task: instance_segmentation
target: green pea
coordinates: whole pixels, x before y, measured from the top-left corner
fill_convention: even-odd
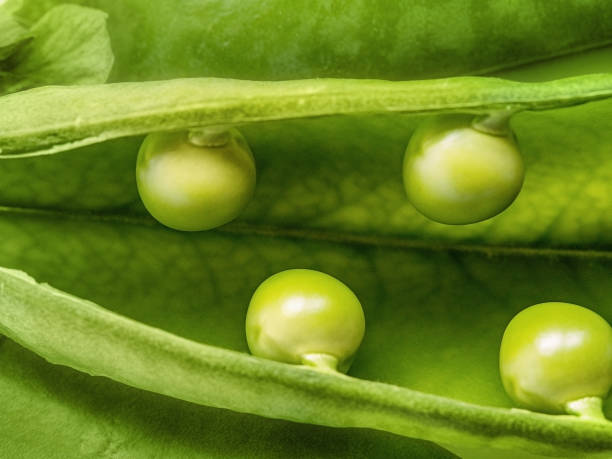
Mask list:
[[[275,274],[263,282],[256,290],[251,300],[246,317],[246,336],[250,352],[257,356],[288,363],[309,365],[322,370],[347,371],[362,340],[365,329],[365,321],[361,304],[353,292],[344,284],[332,276],[317,271],[305,269],[291,269]]]
[[[508,325],[503,336],[500,351],[500,370],[502,382],[507,393],[517,404],[534,410],[555,413],[572,413],[595,419],[602,419],[601,402],[612,386],[612,327],[598,314],[586,308],[572,304],[556,302],[549,302],[535,305],[525,309],[517,314]]]
[[[404,185],[409,200],[418,211],[432,220],[447,224],[470,224],[490,218],[500,213],[510,205],[519,193],[523,182],[524,170],[522,159],[513,135],[506,124],[494,129],[477,129],[472,115],[448,115],[433,118],[419,127],[412,136],[405,154],[403,170]]]
[[[215,131],[191,134],[186,131],[152,133],[146,137],[139,151],[136,170],[137,185],[140,196],[149,213],[161,223],[171,228],[186,231],[194,231],[210,229],[224,224],[236,218],[252,198],[256,179],[254,158],[246,142],[237,130],[232,129],[228,131]]]

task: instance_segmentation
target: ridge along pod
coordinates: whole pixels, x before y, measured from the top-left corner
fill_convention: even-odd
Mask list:
[[[503,211],[514,201],[522,186],[524,175],[523,161],[509,123],[510,112],[501,112],[485,117],[476,118],[472,115],[446,115],[434,117],[418,127],[412,136],[404,156],[403,173],[404,186],[409,200],[419,212],[436,222],[455,225],[475,223],[492,217]]]
[[[290,269],[273,275],[260,284],[253,295],[249,305],[246,317],[246,335],[249,348],[253,355],[292,364],[303,364],[324,371],[347,371],[363,338],[365,330],[365,321],[361,304],[353,292],[343,283],[330,275],[317,271],[305,269]]]
[[[605,319],[589,309],[569,303],[549,302],[534,305],[521,311],[510,321],[503,335],[500,350],[500,373],[504,388],[512,400],[521,406],[543,412],[575,414],[583,418],[601,421],[605,420],[602,410],[602,399],[606,397],[612,385],[612,328]]]
[[[244,138],[236,129],[204,128],[200,130],[150,133],[143,142],[138,153],[136,171],[137,187],[143,203],[151,215],[162,224],[174,229],[186,231],[196,231],[214,228],[229,222],[238,216],[252,198],[256,180],[256,170],[253,156]]]

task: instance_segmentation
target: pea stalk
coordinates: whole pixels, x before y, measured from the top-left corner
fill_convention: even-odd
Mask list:
[[[229,128],[225,126],[206,126],[208,127],[190,129],[188,135],[188,140],[194,145],[202,147],[218,147],[226,145],[231,139],[231,134]]]
[[[604,422],[608,423],[612,422],[606,418],[603,412],[603,401],[601,397],[593,396],[590,397],[586,397],[565,403],[565,410],[570,414],[576,415],[581,418],[587,420],[599,422]]]
[[[492,135],[501,136],[507,136],[510,132],[509,121],[516,111],[511,109],[505,110],[495,111],[489,114],[478,116],[473,120],[472,125],[473,128],[481,132]]]

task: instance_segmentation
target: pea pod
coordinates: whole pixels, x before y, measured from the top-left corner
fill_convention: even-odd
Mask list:
[[[370,253],[363,257],[357,255],[360,252],[342,252],[332,253],[324,256],[324,266],[333,267],[337,260],[348,262],[350,260],[351,265],[356,263],[361,264],[359,272],[360,283],[363,279],[371,275],[371,269],[364,269],[373,263],[381,270],[381,265],[389,265],[389,269],[385,270],[381,281],[384,288],[380,296],[383,297],[390,295],[394,304],[403,304],[408,298],[412,305],[414,292],[424,289],[419,284],[406,283],[406,279],[402,273],[405,271],[396,269],[396,266],[423,266],[424,259],[417,256],[414,260],[411,249],[417,247],[433,252],[440,249],[450,250],[450,253],[492,254],[502,255],[503,253],[510,256],[529,256],[544,260],[550,255],[569,257],[571,260],[578,260],[585,257],[587,260],[599,260],[598,265],[604,266],[609,257],[605,252],[582,251],[582,252],[568,249],[554,249],[554,248],[466,246],[461,244],[449,244],[441,247],[428,241],[413,241],[374,234],[358,235],[360,234],[342,233],[343,232],[308,229],[308,224],[316,224],[316,220],[306,224],[306,228],[293,229],[287,226],[268,226],[249,222],[238,222],[225,228],[219,234],[224,235],[233,242],[229,244],[223,236],[210,235],[205,239],[190,237],[177,239],[169,236],[167,240],[165,235],[161,240],[157,232],[149,234],[146,229],[143,233],[137,228],[149,228],[149,221],[138,213],[122,213],[116,211],[110,214],[102,212],[92,215],[87,213],[71,212],[41,209],[31,211],[9,208],[10,215],[24,219],[27,223],[23,223],[27,228],[31,228],[27,234],[34,233],[37,237],[50,237],[45,244],[53,244],[54,234],[63,234],[63,233],[49,233],[45,226],[40,226],[36,219],[51,219],[51,221],[61,222],[68,217],[67,221],[82,226],[84,222],[94,219],[91,224],[97,226],[98,224],[112,233],[119,224],[124,239],[130,233],[127,244],[122,249],[125,253],[146,253],[150,256],[141,260],[142,266],[148,266],[150,275],[152,270],[161,269],[159,273],[151,278],[151,287],[157,289],[163,288],[169,296],[159,296],[163,298],[163,303],[155,303],[151,307],[151,316],[158,319],[152,319],[147,313],[140,316],[148,320],[157,320],[156,325],[163,328],[172,328],[174,324],[181,333],[189,336],[202,336],[196,331],[202,326],[207,327],[210,336],[217,336],[220,332],[217,330],[232,329],[226,325],[221,325],[211,320],[210,315],[201,318],[200,321],[189,320],[189,314],[184,320],[179,318],[184,314],[163,314],[163,319],[154,310],[166,310],[167,305],[175,305],[174,307],[180,307],[176,302],[176,293],[173,289],[176,281],[185,286],[181,295],[188,296],[192,305],[190,314],[199,314],[194,311],[201,311],[201,306],[197,306],[202,299],[195,296],[198,292],[202,292],[202,272],[209,274],[211,278],[217,279],[217,282],[228,282],[222,291],[218,290],[219,286],[204,287],[210,304],[217,304],[216,293],[211,292],[220,292],[220,297],[224,298],[223,307],[232,306],[235,314],[227,314],[227,311],[219,310],[219,317],[243,317],[243,311],[235,307],[246,304],[247,299],[238,300],[234,295],[236,294],[227,292],[241,292],[243,289],[236,289],[236,285],[245,283],[247,280],[241,277],[238,282],[235,282],[237,272],[241,272],[242,270],[236,270],[235,260],[240,259],[251,265],[260,265],[262,257],[279,256],[274,260],[275,272],[286,267],[289,260],[295,262],[295,254],[307,253],[312,246],[315,253],[325,250],[324,247],[331,242],[340,246],[348,244],[352,247],[385,247],[384,256],[374,262],[369,260]],[[457,361],[461,368],[456,368],[458,372],[464,365],[473,352],[474,357],[479,356],[484,350],[475,351],[473,347],[464,347],[461,360],[447,354],[448,344],[444,345],[444,340],[439,339],[439,334],[431,333],[431,329],[435,329],[437,322],[434,318],[440,315],[429,315],[420,317],[415,323],[422,323],[424,319],[429,325],[425,334],[423,326],[412,329],[409,334],[395,337],[386,329],[387,327],[376,326],[376,321],[369,328],[368,336],[379,336],[374,343],[377,345],[361,350],[360,355],[363,355],[370,369],[360,370],[357,366],[354,370],[359,374],[367,376],[368,379],[378,379],[380,374],[385,374],[386,371],[401,375],[403,387],[415,387],[430,392],[436,390],[442,393],[454,394],[456,398],[467,397],[465,392],[461,392],[461,389],[455,389],[457,392],[452,392],[446,383],[444,388],[432,386],[434,380],[446,381],[448,368],[453,368],[453,362]],[[450,98],[438,108],[442,112],[452,111],[462,103],[466,103],[463,95],[464,83],[472,82],[477,93],[491,85],[499,88],[499,92],[484,91],[483,100],[476,111],[484,113],[497,107],[500,101],[519,100],[514,107],[518,106],[525,108],[529,106],[536,107],[543,103],[542,107],[550,110],[553,115],[556,113],[551,107],[558,105],[565,106],[566,104],[582,103],[589,100],[596,100],[607,96],[606,77],[581,77],[573,80],[554,83],[526,85],[481,78],[464,80],[452,80],[458,85],[449,89],[449,80],[422,83],[436,89],[436,95],[430,95],[431,99],[427,99],[426,94],[421,92],[419,97],[425,98],[421,105],[416,105],[415,114],[422,110],[427,110],[441,103],[439,97]],[[390,345],[395,345],[407,350],[411,348],[411,341],[406,339],[406,336],[418,337],[418,342],[427,342],[427,348],[441,360],[437,368],[430,362],[426,369],[428,377],[421,376],[424,385],[419,386],[417,374],[420,360],[414,361],[414,365],[407,366],[401,365],[392,358],[398,354],[392,347],[386,347],[386,352],[383,353],[389,356],[381,360],[381,350],[388,340]],[[176,106],[170,107],[170,104],[159,115],[152,114],[151,112],[145,113],[138,122],[143,123],[138,129],[145,129],[146,123],[159,123],[160,118],[168,121],[162,123],[165,128],[187,128],[192,127],[191,124],[201,126],[203,119],[198,117],[198,111],[196,109],[194,118],[186,122],[182,118],[184,115],[173,111],[176,110]],[[513,442],[509,447],[552,452],[563,451],[563,453],[573,454],[582,449],[573,445],[565,445],[561,440],[553,440],[548,429],[549,419],[541,424],[543,439],[537,447],[530,443]],[[510,416],[508,410],[494,411],[491,418],[487,418],[487,422],[498,426],[492,432],[488,440],[477,444],[486,450],[489,439],[501,439],[510,432],[505,428],[516,419]],[[104,131],[106,128],[101,125],[99,121],[92,121],[81,120],[79,124],[66,124],[72,126],[64,131],[59,130],[60,137],[65,134],[77,136],[71,142],[93,126],[111,135],[117,135],[114,131]],[[181,88],[177,93],[182,96],[188,93],[191,96],[197,95],[195,89],[201,81],[190,81],[165,82],[142,85],[143,90],[152,87],[170,88],[177,84]],[[433,432],[431,437],[419,434],[419,438],[434,439],[447,446],[455,444],[461,438],[465,441],[466,430],[459,428],[460,433],[453,438],[441,436],[440,431]],[[271,85],[273,90],[276,84],[216,81],[214,87],[227,84],[229,88],[236,84],[245,90],[246,95],[249,91],[246,90],[260,87],[268,91]],[[433,257],[434,264],[428,266],[422,273],[417,274],[417,278],[422,281],[430,277],[426,274],[441,268],[439,266],[449,261],[442,255]],[[580,424],[571,427],[566,436],[583,439],[592,433],[592,427],[585,427]],[[200,260],[206,259],[216,260],[215,266],[227,256],[220,256],[220,254],[233,254],[228,258],[228,262],[218,267],[224,269],[208,273],[207,270],[210,269],[207,263],[204,266]],[[225,332],[216,344],[224,348],[228,342],[233,343],[234,349],[247,350],[232,340],[232,332]],[[516,99],[508,99],[507,88],[525,88],[536,91],[527,95],[515,96]],[[120,302],[126,308],[126,311],[130,311],[127,301],[128,298],[133,298],[134,291],[139,291],[135,284],[135,290],[123,292],[121,296],[113,299],[113,302]],[[11,100],[16,104],[23,96],[24,98],[30,97],[30,94],[44,93],[45,90],[36,90],[11,96],[3,100]],[[375,90],[379,84],[387,88],[387,82],[355,82],[360,89],[362,85],[365,87],[372,85],[375,87],[371,94],[381,94]],[[107,246],[101,253],[102,255],[117,253],[116,240],[110,237],[108,242],[114,241],[113,244]],[[259,208],[268,218],[274,218],[278,209],[266,210],[266,200],[261,203]],[[403,326],[397,329],[406,331],[406,321],[397,312],[391,314],[393,323],[403,323]],[[597,113],[597,109],[593,112],[593,104],[584,107],[584,112],[580,106],[567,116],[574,116],[572,113]],[[286,138],[269,124],[261,124],[269,133],[275,134],[270,137]],[[326,109],[329,109],[329,99],[339,104],[343,100],[331,97],[331,92],[323,93]],[[409,93],[411,97],[419,95],[419,91],[416,90],[424,88],[420,83],[406,85],[411,87]],[[498,279],[502,279],[505,274],[497,269],[496,276],[489,278],[488,282],[500,287]],[[577,87],[575,98],[566,99],[560,96],[561,92],[567,93],[570,87]],[[366,291],[379,292],[381,283],[370,280]],[[385,100],[373,98],[364,100],[371,105],[364,105],[363,111],[371,110],[368,108]],[[480,416],[463,405],[456,409],[469,412],[468,418],[472,421]],[[90,254],[87,257],[87,265],[94,269],[93,264],[101,255]],[[136,88],[135,85],[104,86],[103,89],[115,90],[119,88],[131,88],[129,92]],[[480,381],[488,381],[489,376],[486,375],[495,373],[495,369],[482,370]],[[385,170],[399,182],[398,169],[390,168],[385,164]],[[550,99],[538,99],[534,94],[539,94],[539,90],[543,89],[549,92]],[[124,126],[130,129],[132,128],[128,117],[122,118],[123,115],[115,119],[119,126],[119,118]],[[48,142],[51,137],[45,137],[45,134],[37,140],[42,142],[40,146],[43,148],[50,147]],[[21,229],[15,233],[5,228],[5,233],[14,235],[8,237],[8,239],[21,238]],[[40,265],[34,257],[26,263],[34,271]],[[269,243],[269,237],[279,238],[281,245],[272,247]],[[89,246],[87,238],[90,233],[80,230],[85,239],[79,243],[83,246]],[[449,271],[442,277],[457,280],[457,272]],[[381,126],[373,121],[367,135],[375,138],[375,132],[372,127]],[[264,165],[269,168],[274,166],[279,167],[265,160],[265,150],[260,149],[255,151],[264,154]],[[290,156],[282,156],[285,162],[285,174],[290,168]],[[532,415],[520,419],[519,425],[529,424]],[[287,240],[297,239],[303,243],[296,247],[292,246]],[[465,291],[465,285],[455,285],[450,291]],[[448,298],[445,302],[450,305],[457,305],[457,297]],[[417,301],[418,304],[429,303],[431,301],[427,295]],[[465,342],[477,346],[481,342],[481,337]],[[104,265],[96,265],[95,273],[106,272]],[[596,449],[606,451],[607,445],[596,442]],[[185,270],[167,270],[167,266],[183,266]],[[255,240],[245,239],[243,243],[238,246],[243,248],[236,248],[237,242],[243,238],[256,237]],[[554,292],[557,282],[547,285],[547,291]],[[168,282],[168,276],[180,275],[180,280],[175,279],[175,282]],[[212,125],[219,125],[228,120],[228,118],[219,118]],[[245,100],[251,100],[252,107],[257,107],[257,100],[245,96]],[[261,252],[253,254],[245,248],[252,246]],[[556,271],[548,275],[550,279],[556,279],[560,274]],[[293,413],[285,412],[283,418],[295,419]],[[301,265],[309,265],[313,261],[307,258],[302,260]],[[473,290],[473,295],[482,295],[480,287]],[[445,311],[445,315],[452,317],[454,308]],[[66,146],[61,143],[53,143],[57,141],[57,136],[50,145],[60,145],[61,148]],[[133,163],[129,162],[130,176],[133,177]],[[371,362],[384,362],[382,368],[378,367]],[[250,133],[257,132],[258,125],[253,125]],[[99,246],[105,238],[96,239],[96,246]],[[437,291],[439,286],[429,286],[430,291]],[[389,91],[390,97],[398,97],[395,91]],[[351,104],[348,105],[354,107],[352,99],[353,93],[348,95]],[[295,203],[294,209],[300,209],[301,201]],[[242,324],[234,324],[237,331],[242,329]],[[516,264],[512,271],[518,272],[520,263]],[[58,158],[61,161],[62,155],[56,155],[45,158]],[[296,167],[296,172],[302,177],[303,171]],[[371,195],[371,190],[363,190],[364,195]],[[124,225],[134,225],[136,228],[129,230]],[[354,221],[350,214],[346,216],[348,222]],[[88,88],[73,88],[74,91],[87,90]],[[278,106],[283,106],[280,102],[289,100],[279,98]],[[35,142],[32,143],[33,150],[36,150],[38,144]],[[153,250],[154,247],[163,247],[163,251]],[[379,321],[386,316],[381,310]],[[45,129],[44,123],[39,126],[42,133]],[[249,126],[243,125],[241,129],[249,131]],[[397,203],[403,202],[403,197],[393,201]],[[408,435],[417,435],[413,431],[406,431]],[[445,88],[449,93],[441,93],[439,90]],[[170,99],[172,91],[164,92]],[[76,156],[81,155],[83,150],[73,153]],[[239,410],[245,408],[232,405],[233,408]],[[204,90],[201,95],[207,94],[206,89],[210,87],[203,87]],[[320,169],[318,173],[323,174],[327,169]],[[222,99],[223,104],[229,103],[228,99]],[[136,250],[131,246],[136,244],[140,249]],[[334,122],[330,126],[338,126],[340,123]],[[66,253],[66,259],[71,259],[71,255]],[[394,307],[394,311],[401,311],[403,309]],[[409,103],[407,98],[407,107],[410,107],[413,101]],[[285,92],[284,84],[278,83]],[[36,161],[36,158],[27,159],[26,161]],[[13,116],[18,116],[18,111],[13,112]],[[101,291],[100,296],[109,295]],[[62,89],[49,90],[53,93]],[[306,112],[309,117],[314,111]],[[495,264],[487,265],[490,270]],[[280,124],[279,126],[285,128],[287,124]],[[527,133],[523,127],[520,133]],[[330,161],[334,161],[333,155],[330,155]],[[243,343],[243,336],[240,335],[240,342]],[[471,327],[472,319],[466,327]],[[561,91],[555,96],[555,90]],[[395,83],[388,83],[395,88]],[[490,301],[483,304],[490,306]],[[487,403],[504,403],[499,401]],[[262,411],[259,414],[269,415]],[[147,100],[155,100],[155,96]],[[169,247],[175,249],[168,252]],[[258,275],[259,279],[266,276]],[[297,84],[294,81],[288,85]],[[202,114],[207,112],[202,108]],[[186,253],[193,255],[185,257]],[[46,276],[53,275],[52,273],[47,273]],[[307,422],[313,422],[309,417]],[[322,126],[315,124],[315,128]],[[398,195],[401,195],[401,186]],[[101,140],[97,137],[94,141]],[[286,225],[286,220],[281,220]],[[52,253],[57,253],[57,248]],[[177,264],[177,259],[182,261]],[[508,291],[507,296],[512,296]],[[297,96],[294,100],[300,100]],[[516,119],[520,119],[520,113]],[[75,130],[72,134],[70,134],[71,130]],[[564,135],[559,131],[558,135]],[[23,139],[30,136],[22,136]],[[450,336],[452,333],[446,330]],[[475,365],[469,365],[472,369]],[[491,401],[491,398],[483,398]],[[448,416],[456,419],[448,413]],[[499,419],[494,422],[493,418]],[[311,163],[314,167],[314,160]],[[275,174],[282,177],[282,174]],[[285,197],[285,194],[278,195]],[[540,268],[547,265],[540,265]],[[394,330],[395,326],[389,329]],[[399,371],[398,368],[405,368]],[[605,110],[605,100],[603,110]],[[526,284],[528,279],[524,279]],[[468,308],[468,304],[463,307]],[[533,100],[529,101],[530,96]],[[92,229],[95,234],[97,231]],[[363,164],[372,164],[371,162]]]
[[[582,304],[596,304],[598,313],[609,319],[610,184],[609,163],[610,103],[603,100],[576,107],[518,111],[512,121],[528,171],[520,200],[497,218],[461,228],[436,225],[418,214],[406,200],[401,182],[401,156],[415,127],[430,114],[466,113],[479,115],[506,108],[499,106],[475,113],[452,105],[465,88],[460,85],[448,89],[437,87],[439,99],[425,111],[389,112],[385,109],[350,114],[336,108],[329,116],[272,119],[239,125],[258,159],[258,193],[236,222],[203,234],[168,232],[147,217],[137,195],[133,167],[142,137],[132,134],[53,156],[0,161],[0,264],[22,269],[53,285],[105,305],[123,315],[216,348],[247,352],[242,321],[249,296],[263,278],[294,265],[330,272],[356,289],[366,309],[369,329],[350,372],[358,378],[392,385],[374,408],[361,397],[348,399],[336,391],[319,406],[311,398],[300,404],[292,391],[282,393],[283,418],[321,422],[321,414],[332,405],[334,421],[350,426],[352,405],[371,407],[355,417],[373,423],[372,412],[383,406],[407,407],[392,396],[400,387],[444,396],[433,411],[419,412],[416,427],[402,432],[439,442],[464,457],[521,457],[538,451],[551,455],[608,457],[609,447],[591,437],[590,423],[576,421],[558,437],[558,415],[533,425],[540,415],[512,409],[499,381],[495,355],[502,331],[515,310],[527,303],[560,297]],[[344,12],[339,2],[298,4],[286,1],[187,1],[135,0],[128,2],[86,0],[109,13],[109,29],[116,58],[112,81],[136,81],[203,76],[277,80],[326,76],[401,80],[496,72],[518,79],[547,80],[584,73],[609,72],[609,4],[593,0],[542,10],[539,2],[525,0],[477,8],[463,0],[442,3],[398,2],[383,9],[373,2],[357,2]],[[368,429],[335,429],[251,416],[192,404],[51,364],[7,338],[0,345],[0,393],[4,394],[0,429],[4,454],[22,456],[26,443],[31,455],[149,457],[161,454],[171,457],[251,456],[453,457],[434,443]],[[439,430],[423,432],[424,419],[441,419],[459,430],[452,438]],[[235,408],[241,411],[264,390],[256,373],[246,379],[256,393]],[[24,16],[35,21],[39,6],[53,1],[24,1]],[[62,143],[62,138],[12,152],[37,152]],[[141,134],[174,128],[161,116]],[[587,90],[586,80],[579,79],[561,98]],[[55,99],[55,115],[71,108]],[[316,385],[309,393],[328,394],[328,386]],[[91,106],[70,120],[76,128]],[[43,105],[33,104],[23,109],[36,114]],[[214,372],[227,368],[228,353]],[[132,123],[123,118],[112,129]]]
[[[233,409],[273,417],[290,417],[295,420],[333,426],[370,427],[409,436],[414,435],[450,444],[468,434],[473,445],[483,441],[480,433],[469,435],[469,431],[484,429],[493,437],[518,436],[524,425],[530,426],[531,436],[520,440],[521,447],[532,451],[547,452],[551,441],[569,451],[600,451],[612,447],[612,428],[602,424],[586,425],[577,420],[518,412],[501,413],[501,409],[474,405],[467,407],[464,403],[391,385],[360,380],[326,372],[316,372],[194,342],[109,312],[95,304],[35,282],[32,278],[19,271],[0,269],[3,297],[0,307],[0,331],[27,348],[34,350],[52,363],[70,366],[90,374],[109,377],[129,385],[197,403]],[[573,441],[578,431],[581,437]]]
[[[299,4],[290,0],[268,0],[264,4],[257,0],[212,0],[201,2],[181,0],[169,5],[165,0],[132,0],[128,3],[104,0],[77,0],[74,2],[102,9],[108,13],[117,61],[113,76],[116,81],[140,81],[199,76],[218,76],[258,80],[294,79],[324,77],[378,78],[395,80],[418,79],[471,74],[484,74],[518,67],[529,77],[524,64],[545,64],[532,73],[544,80],[555,78],[550,69],[556,70],[552,59],[606,46],[612,41],[609,25],[609,6],[605,0],[583,0],[578,8],[573,4],[543,11],[540,4],[531,0],[517,0],[512,3],[476,8],[470,0],[453,0],[452,7],[442,3],[421,4],[410,1],[397,2],[384,8],[375,3],[363,2],[353,5],[348,16],[341,18],[332,15],[345,6],[340,2],[319,5]],[[18,5],[20,16],[34,22],[44,11],[41,6],[65,3],[65,0],[7,0]],[[586,73],[584,62],[569,65],[571,74]],[[609,54],[596,58],[595,72],[609,61]],[[170,21],[181,27],[167,27]]]
[[[609,98],[612,94],[612,78],[608,73],[540,83],[520,83],[491,78],[465,77],[435,80],[396,82],[365,80],[326,79],[266,82],[213,79],[186,79],[141,83],[121,83],[64,88],[60,87],[40,88],[5,97],[0,102],[0,153],[6,157],[13,154],[50,154],[121,137],[143,134],[157,130],[172,130],[213,126],[232,126],[259,122],[338,115],[353,115],[377,113],[403,113],[458,112],[486,114],[500,110],[545,110]],[[56,109],[58,103],[66,107],[60,113]]]

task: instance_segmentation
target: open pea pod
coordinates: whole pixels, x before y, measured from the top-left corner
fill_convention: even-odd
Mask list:
[[[441,249],[430,242],[326,228],[290,227],[251,218],[210,233],[188,234],[172,232],[155,224],[139,210],[121,209],[91,213],[78,210],[7,208],[7,227],[3,232],[13,245],[63,246],[66,261],[77,263],[81,281],[99,283],[80,290],[46,271],[48,257],[17,250],[11,264],[89,298],[120,305],[119,312],[180,335],[176,336],[128,320],[9,271],[4,271],[2,332],[52,362],[187,401],[271,417],[331,426],[368,427],[440,443],[454,451],[521,450],[545,454],[610,454],[612,426],[576,419],[509,410],[498,381],[496,353],[504,323],[522,306],[551,297],[595,304],[605,316],[606,298],[584,298],[583,281],[606,285],[610,256],[606,251],[448,244]],[[215,79],[192,79],[31,90],[4,97],[0,103],[5,119],[0,118],[4,151],[15,156],[57,152],[80,141],[99,142],[108,138],[141,134],[153,129],[260,122],[274,130],[275,120],[368,113],[356,121],[382,123],[371,113],[473,112],[534,109],[581,112],[585,107],[553,109],[587,102],[607,108],[612,91],[611,75],[592,75],[545,83],[520,83],[480,77],[393,83],[367,80],[321,80],[266,83]],[[260,360],[222,348],[245,351],[242,323],[249,294],[265,276],[282,269],[301,266],[318,268],[346,280],[366,305],[367,337],[353,371],[358,380]],[[276,169],[276,177],[288,166],[279,153],[254,149],[262,168]],[[572,289],[558,282],[569,264],[580,280]],[[108,268],[121,260],[128,263],[119,270],[135,271],[126,280],[114,281],[117,272]],[[71,228],[79,228],[78,237],[58,243]],[[317,163],[305,161],[305,170],[316,176]],[[96,151],[79,150],[70,155],[96,157]],[[121,293],[109,295],[106,287],[117,284]],[[195,344],[183,338],[192,338],[218,347]],[[535,275],[542,277],[536,285],[528,280]],[[398,170],[388,166],[390,180]],[[344,145],[339,158],[351,153]],[[17,242],[29,234],[33,241]],[[95,281],[103,271],[109,278]],[[336,122],[340,131],[347,118]],[[270,179],[263,189],[277,185]],[[401,195],[390,199],[401,204]],[[508,283],[508,271],[516,276]],[[561,260],[551,265],[550,256]],[[372,161],[364,154],[360,161]]]
[[[321,77],[360,77],[404,80],[481,73],[534,61],[531,67],[505,73],[522,80],[547,80],[584,73],[610,71],[606,44],[612,39],[607,2],[581,2],[538,13],[538,2],[525,1],[472,10],[462,1],[436,5],[405,1],[385,10],[372,2],[351,5],[350,16],[340,15],[341,1],[301,8],[288,1],[250,2],[172,2],[138,0],[77,2],[105,10],[116,60],[112,80],[132,83],[32,90],[0,98],[0,210],[0,263],[69,293],[63,293],[5,268],[0,276],[0,360],[0,440],[3,455],[33,457],[453,457],[449,450],[463,457],[610,456],[612,431],[607,424],[513,409],[498,376],[498,351],[504,327],[516,312],[533,303],[555,300],[583,304],[611,320],[612,134],[612,77],[606,73],[532,85],[490,78],[464,78],[406,82],[335,80],[256,82],[219,79],[223,77],[273,80]],[[407,204],[401,181],[402,156],[413,129],[429,114],[456,112],[480,113],[517,108],[511,121],[528,170],[523,189],[513,206],[497,217],[474,225],[453,228],[428,221]],[[219,123],[237,124],[252,148],[259,171],[255,197],[237,222],[206,233],[179,233],[156,224],[139,204],[134,177],[135,158],[143,133]],[[299,267],[325,271],[352,287],[364,307],[367,333],[347,378],[248,357],[243,324],[250,296],[262,280],[280,270]],[[19,12],[22,21],[36,21],[55,1],[24,2]],[[593,52],[547,62],[543,59],[592,48]],[[218,79],[185,79],[140,83],[145,80],[211,76]]]

